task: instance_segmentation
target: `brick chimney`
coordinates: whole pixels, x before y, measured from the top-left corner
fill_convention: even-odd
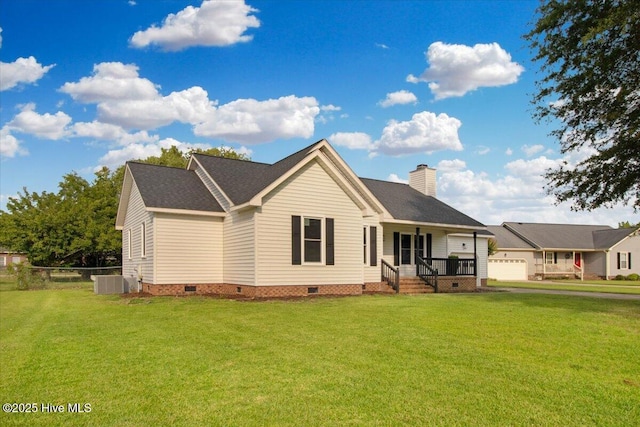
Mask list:
[[[415,189],[426,195],[436,197],[436,169],[430,168],[425,164],[419,164],[414,171],[409,172],[409,186]]]

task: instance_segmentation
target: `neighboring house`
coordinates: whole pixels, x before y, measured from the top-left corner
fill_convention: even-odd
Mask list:
[[[5,268],[11,264],[16,264],[28,261],[27,260],[27,255],[22,253],[15,252],[3,247],[0,247],[0,269]]]
[[[122,230],[123,254],[123,274],[130,288],[161,295],[205,293],[259,297],[298,296],[312,294],[356,294],[389,290],[389,285],[395,286],[397,274],[415,278],[419,263],[422,277],[440,291],[471,291],[487,281],[487,235],[479,233],[485,226],[435,198],[435,170],[422,166],[410,173],[410,185],[358,178],[328,142],[323,139],[273,164],[260,163],[196,154],[192,155],[186,170],[131,162],[127,163],[115,228]],[[460,257],[451,262],[446,258],[452,253]]]
[[[638,229],[615,229],[610,226],[506,222],[499,226],[489,226],[488,230],[493,233],[497,242],[498,252],[489,258],[489,277],[501,280],[522,280],[551,277],[602,278],[613,278],[619,275],[626,276],[633,273],[640,273],[640,269],[631,261],[640,255],[640,235]]]

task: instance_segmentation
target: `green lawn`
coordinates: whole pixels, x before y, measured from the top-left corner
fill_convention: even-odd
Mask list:
[[[509,287],[535,289],[562,290],[589,292],[611,293],[630,294],[640,294],[640,281],[631,281],[613,280],[609,281],[599,280],[591,280],[585,281],[573,280],[541,281],[513,282],[489,280],[488,287]]]
[[[198,297],[167,297],[123,299],[117,296],[96,296],[88,289],[0,291],[0,401],[37,404],[38,413],[1,413],[0,425],[194,426],[198,425],[251,426],[350,426],[441,425],[446,426],[493,425],[623,426],[640,425],[640,302],[546,295],[495,293],[458,295],[378,296],[251,302]],[[91,413],[69,413],[67,403],[90,403]],[[42,413],[43,404],[64,405],[65,413]]]

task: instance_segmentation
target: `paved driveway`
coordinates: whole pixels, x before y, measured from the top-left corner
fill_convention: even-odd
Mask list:
[[[589,297],[611,299],[634,300],[640,301],[640,295],[636,294],[622,294],[610,293],[590,292],[578,291],[556,290],[534,289],[502,287],[492,287],[493,290],[514,293],[529,293],[548,294],[569,295]]]

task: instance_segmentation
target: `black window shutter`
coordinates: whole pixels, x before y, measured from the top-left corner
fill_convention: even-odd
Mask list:
[[[326,259],[326,265],[335,265],[334,254],[334,218],[326,218],[326,225],[325,223],[326,231],[326,255],[325,253]]]
[[[621,259],[620,252],[618,252],[617,255],[617,269],[620,269],[621,267]]]
[[[292,216],[292,227],[291,225],[292,233],[292,265],[301,265],[301,216]]]
[[[557,259],[558,253],[556,252],[554,252],[554,264],[557,264]]]
[[[426,243],[427,247],[426,250],[426,254],[427,258],[432,258],[432,234],[430,233],[429,232],[426,236]]]
[[[375,226],[371,226],[370,229],[370,265],[373,266],[377,266],[377,227]]]
[[[400,233],[398,232],[394,232],[393,235],[393,241],[394,247],[393,245],[394,259],[394,266],[398,266],[400,262]]]

